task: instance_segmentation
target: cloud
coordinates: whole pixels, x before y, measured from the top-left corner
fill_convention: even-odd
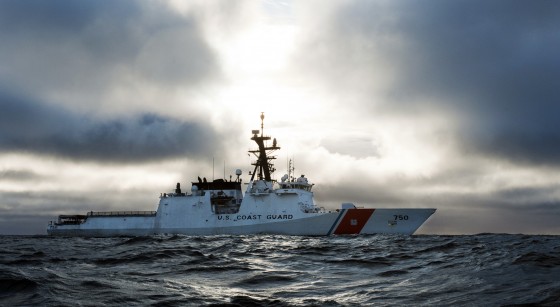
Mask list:
[[[34,172],[29,170],[19,169],[4,169],[0,170],[0,181],[4,180],[9,181],[31,181],[39,179],[41,179],[43,176]]]
[[[349,1],[336,5],[304,35],[299,64],[304,72],[321,79],[334,91],[353,98],[360,94],[357,103],[372,113],[408,115],[412,119],[421,114],[433,114],[450,115],[456,118],[454,130],[463,150],[520,163],[560,166],[560,82],[560,31],[560,5],[556,2],[492,1],[436,1],[412,3],[405,1]]]
[[[365,135],[359,135],[343,134],[341,137],[337,138],[330,137],[322,140],[320,144],[322,146],[330,152],[359,158],[376,157],[380,157],[380,150],[372,137]]]
[[[558,233],[557,168],[560,164],[559,44],[560,12],[557,2],[479,1],[356,1],[292,3],[288,10],[252,2],[217,1],[119,2],[17,1],[0,1],[0,183],[1,233],[23,233],[40,223],[40,233],[56,214],[103,210],[151,210],[157,195],[172,183],[210,172],[209,153],[225,156],[223,161],[245,157],[234,164],[245,170],[249,163],[243,148],[248,140],[240,132],[247,109],[281,112],[282,123],[271,127],[294,127],[292,138],[273,133],[315,183],[317,202],[330,208],[347,202],[376,207],[438,207],[438,211],[423,228],[423,233],[528,232]],[[265,67],[253,68],[262,60]],[[287,47],[276,48],[279,40]]]
[[[111,119],[96,119],[28,99],[0,92],[0,151],[24,151],[44,155],[48,155],[77,160],[85,160],[109,162],[134,162],[165,159],[187,156],[199,158],[219,149],[221,142],[217,139],[220,137],[212,127],[201,122],[187,121],[155,114],[139,114]]]
[[[0,70],[0,83],[31,96],[48,97],[71,106],[90,107],[94,105],[100,106],[120,88],[125,88],[128,93],[141,93],[150,88],[166,91],[179,88],[193,88],[220,78],[220,70],[217,57],[204,37],[202,22],[195,14],[180,14],[162,2],[120,1],[116,2],[94,1],[71,2],[54,0],[47,3],[40,1],[0,1],[0,60],[3,64]],[[161,106],[165,101],[158,102]]]

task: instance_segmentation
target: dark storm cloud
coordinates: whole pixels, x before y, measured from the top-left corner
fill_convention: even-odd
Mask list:
[[[2,64],[0,71],[0,83],[25,90],[29,93],[40,93],[46,91],[65,92],[74,91],[84,95],[96,95],[121,83],[133,80],[147,82],[160,86],[189,86],[212,79],[219,74],[215,56],[203,37],[199,20],[192,16],[181,16],[171,10],[162,2],[120,1],[0,1],[0,60]]]
[[[215,145],[221,143],[216,140],[218,136],[211,126],[196,122],[187,122],[172,118],[153,114],[143,114],[122,118],[99,120],[34,101],[0,92],[0,151],[24,151],[79,160],[88,160],[130,162],[181,157],[182,156],[200,157],[216,150]]]
[[[388,2],[372,1],[347,2],[320,25],[322,31],[316,31],[308,41],[305,66],[330,77],[329,82],[336,82],[338,91],[346,87],[351,91],[363,91],[364,97],[371,96],[371,88],[377,89],[377,81],[386,78],[391,84],[383,89],[386,101],[377,111],[413,114],[424,112],[431,113],[444,110],[458,116],[456,131],[465,149],[524,163],[560,165],[560,50],[560,3],[555,1],[392,1]]]

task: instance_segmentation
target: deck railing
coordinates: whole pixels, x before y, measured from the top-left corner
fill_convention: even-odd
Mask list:
[[[87,213],[88,218],[90,216],[154,216],[156,215],[156,211],[119,211],[99,212],[95,212],[91,211]]]

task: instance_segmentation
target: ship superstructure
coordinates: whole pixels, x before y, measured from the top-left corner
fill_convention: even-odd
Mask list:
[[[238,169],[235,180],[216,179],[209,182],[204,178],[193,182],[189,192],[183,192],[179,182],[171,193],[161,193],[157,211],[133,211],[89,212],[84,215],[60,215],[57,221],[50,222],[47,229],[48,235],[71,236],[144,236],[158,234],[210,235],[217,234],[256,234],[260,233],[294,235],[327,235],[389,233],[412,234],[434,213],[436,209],[389,209],[357,208],[353,203],[343,203],[339,209],[327,210],[315,204],[312,190],[313,186],[303,174],[296,179],[291,173],[292,167],[279,183],[271,178],[274,171],[273,152],[280,149],[276,140],[264,134],[264,114],[261,114],[261,129],[252,131],[252,139],[257,145],[257,149],[248,151],[257,158],[252,164],[254,168],[246,185],[245,193],[242,192],[242,171]]]

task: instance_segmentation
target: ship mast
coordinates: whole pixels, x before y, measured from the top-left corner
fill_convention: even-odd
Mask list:
[[[273,151],[281,149],[277,146],[276,139],[273,140],[272,146],[265,145],[265,141],[271,140],[271,136],[264,136],[264,112],[261,112],[261,125],[260,136],[258,135],[260,130],[252,130],[253,136],[251,139],[257,143],[258,149],[256,150],[250,150],[249,152],[255,155],[258,159],[253,163],[252,163],[255,167],[251,177],[251,181],[253,181],[256,173],[259,180],[272,181],[271,175],[275,170],[273,166],[272,160],[276,159],[276,157],[270,155]]]

